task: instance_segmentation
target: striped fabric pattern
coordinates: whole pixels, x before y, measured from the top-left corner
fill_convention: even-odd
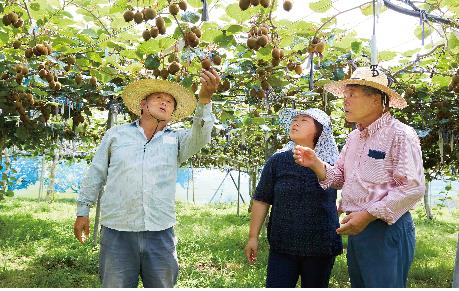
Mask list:
[[[320,183],[324,189],[330,187],[342,189],[342,199],[338,210],[345,212],[353,212],[365,210],[376,217],[385,221],[389,224],[393,224],[405,213],[414,207],[417,202],[423,197],[425,190],[425,182],[421,151],[419,139],[414,129],[393,118],[388,111],[382,115],[379,119],[366,128],[357,125],[357,129],[351,132],[335,166],[326,165],[326,179]]]

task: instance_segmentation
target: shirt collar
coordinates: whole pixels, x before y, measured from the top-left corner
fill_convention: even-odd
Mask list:
[[[389,112],[385,112],[382,116],[369,125],[368,127],[364,128],[359,124],[355,125],[360,132],[360,137],[363,138],[370,137],[381,128],[388,125],[391,121],[392,120],[392,116]]]
[[[129,125],[139,128],[140,126],[140,119],[138,119],[134,121]],[[168,126],[170,125],[166,125],[166,126],[163,130],[164,132],[168,132],[173,130]]]

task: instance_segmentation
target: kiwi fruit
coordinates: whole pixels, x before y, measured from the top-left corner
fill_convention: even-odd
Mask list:
[[[201,65],[203,69],[208,70],[211,68],[211,63],[210,59],[206,58],[205,60],[204,58],[201,62]]]
[[[161,71],[157,68],[156,67],[153,71],[153,74],[156,78],[160,76]]]
[[[292,9],[293,5],[293,4],[292,0],[284,0],[283,5],[283,9],[288,12],[289,11]]]
[[[12,12],[8,14],[9,19],[11,24],[12,24],[16,23],[19,19],[19,16],[14,12]]]
[[[77,74],[75,78],[75,82],[78,86],[79,85],[81,84],[83,79],[81,74]]]
[[[23,75],[27,75],[29,73],[29,69],[25,66],[22,66],[20,74],[21,73]]]
[[[150,34],[152,38],[155,38],[159,35],[159,31],[157,27],[155,26],[153,26],[150,30]]]
[[[248,9],[249,8],[251,4],[250,0],[239,0],[239,6],[242,11],[244,11]]]
[[[269,31],[267,27],[261,27],[259,30],[259,34],[262,35],[268,35]]]
[[[143,39],[146,41],[148,41],[151,37],[151,35],[150,30],[146,29],[148,30],[145,30],[142,34]]]
[[[166,80],[169,74],[169,71],[165,68],[163,68],[160,73],[160,74],[162,78],[162,79]]]
[[[194,26],[191,28],[191,31],[195,34],[197,38],[201,38],[202,34],[200,29],[198,27]]]
[[[42,44],[38,44],[37,46],[36,44],[36,51],[38,52],[38,56],[43,55],[47,55],[48,53],[47,47],[46,46]]]
[[[325,48],[325,44],[322,40],[322,42],[319,42],[315,47],[315,51],[318,53],[322,54]]]
[[[93,76],[89,79],[91,80],[89,82],[92,86],[96,87],[94,86],[97,86],[97,78]]]
[[[157,15],[157,14],[156,10],[155,10],[151,8],[145,8],[143,12],[144,12],[144,17],[146,20],[150,20],[155,18]]]
[[[289,62],[287,65],[287,69],[290,71],[294,71],[296,67],[296,64],[292,62]]]
[[[25,57],[27,58],[31,58],[33,55],[33,49],[31,48],[27,48],[25,51]]]
[[[280,49],[275,47],[275,48],[272,49],[272,56],[274,59],[278,59],[282,58],[280,56]]]
[[[260,3],[262,7],[267,8],[270,6],[270,0],[261,0]]]
[[[11,23],[11,21],[8,14],[5,14],[2,19],[3,24],[6,26],[10,25]]]
[[[218,55],[214,55],[213,59],[212,59],[214,64],[218,66],[219,65],[221,65],[221,61],[222,61],[221,57]]]
[[[270,87],[270,83],[269,85],[268,81],[264,80],[261,82],[261,86],[263,90],[268,90]]]
[[[266,35],[263,35],[259,36],[257,40],[257,44],[262,47],[265,47],[268,43],[269,40],[267,36]]]
[[[159,28],[159,32],[162,36],[163,35],[166,33],[166,28],[167,27],[163,26]]]
[[[17,83],[20,85],[22,84],[23,79],[23,75],[21,73],[17,73],[16,78],[15,78]]]
[[[13,42],[13,48],[16,49],[20,48],[21,44],[21,42],[17,40]]]
[[[134,18],[135,13],[133,11],[129,10],[127,11],[123,14],[123,16],[125,21],[128,22],[132,21]]]
[[[160,16],[158,16],[155,21],[156,23],[156,25],[161,32],[161,28],[165,27],[165,23],[164,19]]]
[[[76,58],[73,56],[69,56],[67,59],[67,64],[74,65],[76,62]]]
[[[295,71],[298,75],[302,74],[303,70],[300,64],[297,64],[295,67],[294,71],[295,69]]]
[[[52,53],[53,50],[52,49],[51,45],[47,43],[44,44],[44,45],[47,49],[47,53],[48,55]]]
[[[177,15],[180,9],[179,5],[175,4],[170,4],[169,6],[169,10],[170,14],[174,15],[175,16]]]
[[[62,84],[59,82],[55,82],[54,85],[53,89],[56,91],[60,91],[62,88]]]
[[[247,42],[247,46],[251,49],[255,49],[257,46],[257,39],[253,37],[249,37],[251,38],[248,38]]]
[[[140,24],[143,20],[143,13],[141,11],[137,11],[134,15],[134,21],[135,23]]]
[[[180,69],[180,64],[178,62],[174,61],[169,65],[168,70],[168,71],[171,75],[175,75]]]
[[[19,28],[22,27],[23,23],[23,21],[20,17],[16,22],[13,23],[13,25],[15,28]]]
[[[187,9],[187,2],[183,0],[178,3],[178,4],[180,8],[182,11],[186,11]]]
[[[45,79],[47,77],[48,73],[48,71],[44,69],[40,69],[39,72],[39,74],[40,78]]]
[[[271,61],[272,66],[274,66],[274,67],[279,65],[280,63],[280,59],[276,59],[274,57]]]

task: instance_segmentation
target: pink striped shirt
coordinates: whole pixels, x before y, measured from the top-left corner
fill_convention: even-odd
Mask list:
[[[414,129],[393,118],[388,111],[365,129],[357,125],[357,129],[350,133],[335,166],[326,165],[326,179],[320,183],[323,188],[333,187],[342,190],[342,199],[338,210],[345,212],[353,212],[365,210],[374,216],[385,221],[389,224],[393,224],[405,213],[414,207],[417,202],[423,197],[425,190],[424,170],[422,160],[422,156],[419,139]]]

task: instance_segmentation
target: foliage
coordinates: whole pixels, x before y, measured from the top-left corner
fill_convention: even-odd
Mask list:
[[[100,287],[98,276],[98,247],[92,248],[90,244],[80,245],[73,236],[74,203],[73,199],[61,200],[53,204],[19,199],[10,199],[0,206],[0,287]],[[246,212],[237,217],[235,205],[226,204],[222,205],[194,206],[187,204],[178,204],[178,223],[176,227],[180,271],[177,287],[264,287],[265,281],[268,245],[264,236],[260,240],[260,251],[257,264],[251,266],[247,264],[243,252],[248,233],[249,216]],[[417,239],[415,259],[409,275],[408,287],[451,287],[457,235],[459,228],[458,220],[459,214],[457,210],[432,221],[415,216]],[[341,255],[336,260],[330,283],[330,287],[349,287],[345,255]]]
[[[104,117],[100,113],[115,107],[129,119],[133,118],[120,103],[120,93],[126,84],[137,78],[163,78],[177,81],[196,92],[202,60],[210,59],[222,75],[222,84],[214,99],[214,107],[218,120],[212,143],[193,159],[193,164],[202,166],[239,168],[254,172],[261,166],[267,156],[282,145],[286,138],[275,122],[278,111],[285,106],[322,108],[332,116],[336,135],[341,143],[349,130],[343,122],[340,101],[323,92],[323,85],[330,80],[340,80],[349,77],[354,64],[361,66],[369,65],[370,50],[366,39],[358,39],[352,30],[335,26],[335,17],[324,17],[319,24],[303,19],[296,21],[275,18],[281,3],[273,0],[270,7],[252,6],[242,12],[236,2],[208,0],[209,7],[227,12],[219,18],[204,22],[200,21],[201,1],[189,1],[186,9],[173,16],[169,1],[161,0],[148,3],[157,15],[151,20],[125,22],[126,12],[132,10],[142,17],[143,2],[93,0],[49,1],[45,0],[17,1],[8,0],[0,3],[0,12],[4,17],[14,12],[22,20],[17,25],[0,23],[0,111],[0,149],[13,147],[36,154],[52,153],[54,147],[61,147],[69,140],[78,144],[79,151],[88,152],[96,146],[104,131]],[[451,141],[457,143],[459,102],[457,97],[459,86],[455,82],[459,52],[457,22],[451,26],[432,23],[428,32],[437,33],[443,38],[428,53],[413,59],[418,50],[401,53],[386,51],[378,54],[381,61],[398,60],[399,65],[387,68],[387,73],[396,80],[395,88],[409,100],[409,107],[402,111],[394,111],[395,116],[414,127],[422,138],[422,147],[429,180],[441,174],[457,175],[459,147],[441,147]],[[453,1],[426,2],[422,8],[431,13],[440,13],[457,20],[458,12]],[[328,13],[333,1],[310,1],[309,6],[315,13]],[[372,15],[371,5],[363,4],[349,9],[359,8],[364,15]],[[191,118],[178,125],[190,126]]]

